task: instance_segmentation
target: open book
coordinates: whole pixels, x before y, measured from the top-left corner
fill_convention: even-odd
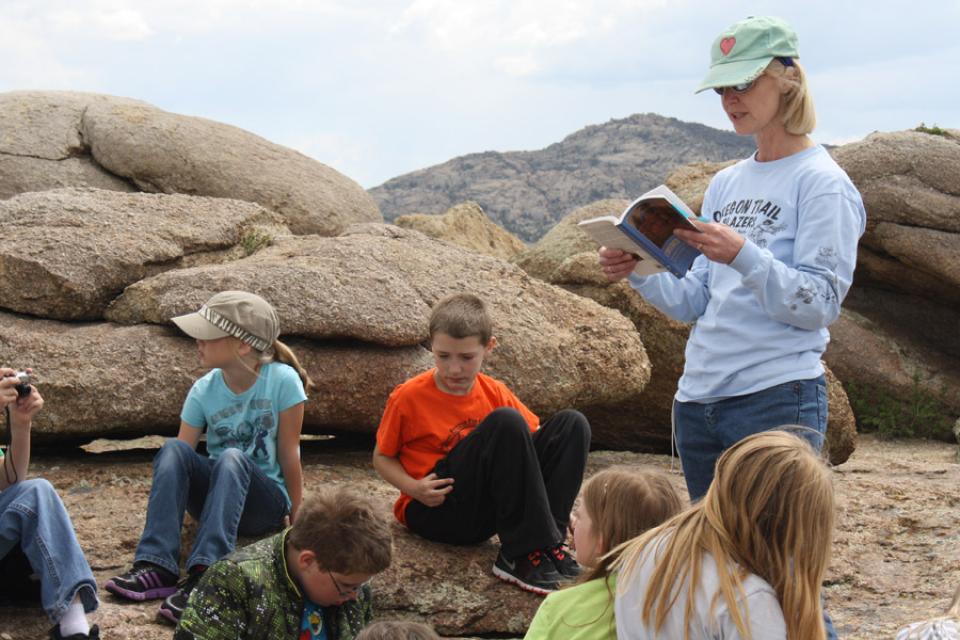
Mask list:
[[[686,204],[666,186],[660,185],[633,201],[619,217],[605,216],[582,221],[578,225],[603,247],[620,249],[640,258],[633,272],[643,277],[668,270],[680,279],[684,276],[700,252],[673,235],[674,229],[681,228],[698,231],[690,220],[698,218]]]

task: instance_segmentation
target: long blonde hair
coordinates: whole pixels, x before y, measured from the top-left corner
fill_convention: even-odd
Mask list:
[[[621,593],[640,562],[656,545],[657,557],[642,606],[642,620],[659,632],[683,588],[689,589],[684,616],[684,638],[688,640],[696,590],[700,585],[703,552],[711,554],[716,561],[720,588],[711,603],[710,617],[718,599],[722,596],[741,636],[750,640],[743,583],[749,573],[759,576],[772,586],[783,611],[789,640],[824,640],[825,634],[820,596],[822,580],[828,563],[834,520],[834,497],[829,471],[805,440],[784,431],[767,431],[744,438],[725,452],[718,461],[714,479],[704,499],[659,527],[626,544],[613,568],[620,570],[619,589]]]

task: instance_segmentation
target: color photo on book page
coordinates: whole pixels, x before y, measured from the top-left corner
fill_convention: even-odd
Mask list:
[[[672,237],[674,229],[681,228],[697,230],[684,215],[675,210],[673,206],[663,199],[654,200],[640,200],[630,211],[627,218],[632,226],[652,242],[662,249],[667,241]]]

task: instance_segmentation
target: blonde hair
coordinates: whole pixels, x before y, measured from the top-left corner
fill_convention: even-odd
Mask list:
[[[683,508],[680,496],[665,473],[652,469],[639,469],[621,466],[605,469],[595,474],[585,484],[582,495],[580,508],[585,509],[592,522],[595,535],[600,536],[607,551],[615,548],[665,521],[679,512]],[[608,577],[615,557],[606,552],[598,561],[597,565],[584,572],[581,582]]]
[[[291,349],[284,343],[279,340],[274,340],[272,347],[274,352],[272,358],[268,355],[261,358],[262,362],[265,358],[266,361],[273,359],[288,365],[295,369],[300,377],[306,391],[311,391],[315,389],[316,385]]]
[[[492,321],[482,300],[475,295],[467,293],[461,293],[448,296],[439,301],[433,308],[429,322],[429,334],[431,339],[438,333],[443,333],[455,339],[461,339],[474,336],[478,337],[484,346],[488,345],[492,336]]]
[[[427,625],[421,623],[405,621],[380,621],[363,628],[356,637],[356,640],[441,640],[434,630]]]
[[[784,614],[788,640],[824,640],[825,634],[820,596],[822,580],[828,563],[834,519],[834,495],[829,471],[807,442],[785,431],[770,431],[751,435],[732,446],[718,460],[714,479],[704,499],[662,525],[624,546],[621,557],[612,567],[621,571],[620,586],[627,584],[640,561],[657,546],[657,561],[646,587],[642,610],[643,623],[660,631],[683,586],[689,590],[684,616],[685,636],[687,640],[695,601],[692,595],[700,585],[703,552],[711,554],[716,562],[720,587],[711,604],[710,616],[721,595],[741,636],[750,639],[743,582],[750,572],[772,585]]]
[[[812,96],[809,90],[806,74],[798,60],[792,58],[790,66],[784,65],[779,59],[773,59],[763,73],[775,77],[785,91],[781,95],[781,99],[779,113],[787,132],[794,135],[806,135],[811,133],[816,125],[816,114]]]

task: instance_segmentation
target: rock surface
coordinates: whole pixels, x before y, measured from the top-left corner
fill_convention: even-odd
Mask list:
[[[60,409],[46,413],[38,428],[43,433],[167,433],[178,424],[177,416],[190,382],[198,376],[194,343],[173,329],[143,323],[167,324],[170,317],[194,310],[216,291],[237,288],[258,292],[276,305],[285,339],[293,347],[322,389],[308,402],[306,424],[309,429],[334,428],[371,433],[376,428],[387,396],[395,385],[430,366],[431,360],[424,347],[430,306],[445,295],[463,290],[463,282],[488,302],[500,343],[485,363],[486,371],[507,383],[532,409],[545,417],[563,408],[615,402],[636,395],[649,380],[649,360],[629,321],[613,311],[535,279],[505,261],[474,254],[464,261],[460,249],[414,232],[393,228],[394,238],[362,233],[338,238],[287,236],[252,256],[234,262],[168,271],[130,285],[107,312],[108,319],[133,326],[109,324],[75,325],[4,315],[0,360],[35,367]],[[90,404],[85,379],[101,381],[107,388],[117,387],[116,398],[105,404]],[[103,362],[124,364],[99,374]]]
[[[736,163],[737,159],[724,162],[704,162],[688,164],[677,168],[666,177],[665,184],[685,202],[695,213],[700,214],[702,207],[705,191],[710,181],[717,172]]]
[[[619,216],[630,202],[624,199],[608,199],[598,201],[579,208],[563,218],[555,225],[538,241],[515,256],[512,261],[532,276],[551,282],[553,281],[554,273],[567,258],[583,252],[591,252],[595,254],[598,248],[593,240],[587,234],[577,227],[577,223],[587,219],[607,215]]]
[[[523,242],[491,221],[478,204],[471,202],[457,205],[441,215],[412,214],[398,217],[395,222],[397,226],[418,231],[428,236],[453,243],[475,252],[503,259],[509,259],[526,248]]]
[[[232,198],[257,203],[281,215],[293,232],[334,235],[353,222],[382,220],[376,203],[358,184],[327,166],[290,149],[272,143],[241,129],[209,120],[166,112],[141,101],[96,94],[49,91],[25,91],[0,94],[0,120],[6,124],[0,143],[0,199],[21,192],[64,186],[81,186]]]
[[[869,226],[884,222],[960,233],[960,130],[952,136],[932,135],[915,131],[873,133],[862,141],[844,145],[833,150],[833,156],[848,174],[860,192],[868,213]]]
[[[107,305],[128,285],[153,274],[191,264],[225,261],[239,257],[274,236],[290,234],[277,216],[255,204],[233,200],[180,195],[162,195],[71,188],[22,194],[0,202],[0,270],[6,275],[0,279],[0,305],[14,311],[63,320],[100,320]]]
[[[400,176],[370,190],[388,221],[409,213],[440,213],[463,201],[475,201],[500,225],[526,242],[534,242],[570,211],[604,198],[635,198],[663,181],[663,176],[677,166],[692,162],[746,157],[755,148],[752,140],[732,133],[653,114],[638,114],[625,118],[587,127],[542,150],[500,153],[491,151],[459,157],[445,163]]]

